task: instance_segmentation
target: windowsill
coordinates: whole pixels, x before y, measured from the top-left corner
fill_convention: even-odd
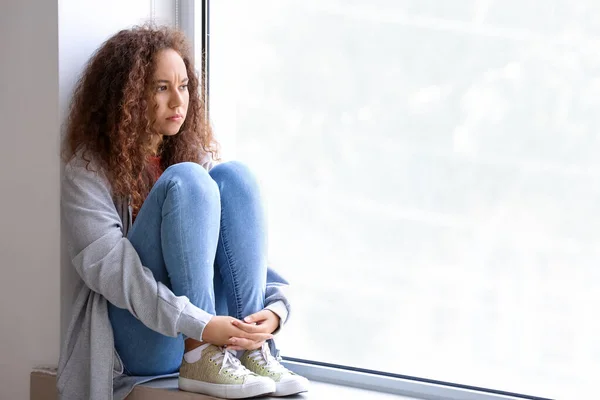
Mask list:
[[[328,400],[340,399],[349,400],[389,400],[394,399],[411,400],[412,398],[343,386],[313,381],[309,392],[293,396],[284,397],[285,399]],[[214,397],[185,392],[177,390],[177,379],[166,379],[152,382],[138,386],[133,391],[126,399],[129,400],[214,400]],[[35,371],[31,373],[30,381],[31,389],[31,400],[57,400],[56,383],[56,375],[52,370],[46,371]],[[282,399],[273,397],[261,397],[257,399],[270,400]]]

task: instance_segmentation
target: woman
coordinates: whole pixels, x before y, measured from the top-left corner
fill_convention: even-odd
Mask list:
[[[69,256],[80,278],[71,324],[61,354],[57,384],[62,399],[94,399],[125,398],[135,384],[179,373],[179,389],[227,398],[244,398],[270,393],[280,396],[306,391],[309,381],[283,368],[270,352],[273,334],[286,322],[290,306],[283,292],[288,283],[267,266],[265,220],[256,181],[246,167],[236,161],[212,165],[217,158],[217,146],[206,118],[200,80],[196,77],[188,45],[181,33],[165,28],[140,27],[121,31],[104,43],[91,59],[75,90],[63,149],[66,165],[62,187],[62,216]],[[243,352],[239,360],[235,351]]]

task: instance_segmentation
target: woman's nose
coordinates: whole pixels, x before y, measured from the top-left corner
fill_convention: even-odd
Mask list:
[[[169,105],[171,108],[175,108],[181,106],[183,102],[183,98],[181,93],[177,90],[175,90],[171,92],[171,93]]]

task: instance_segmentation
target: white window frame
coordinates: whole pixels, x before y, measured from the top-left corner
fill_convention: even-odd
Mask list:
[[[177,17],[180,13],[178,9],[179,1],[169,0],[150,0],[150,20],[154,23],[158,25],[164,25],[179,28]]]
[[[380,392],[412,397],[418,399],[439,400],[551,400],[551,399],[471,386],[376,371],[287,357],[283,356],[282,364],[294,372],[304,376],[310,380]],[[208,16],[210,0],[172,0],[175,13],[175,26],[182,30],[190,40],[195,54],[203,54],[207,55],[202,60],[196,61],[197,69],[206,77],[205,94],[208,98],[209,90],[209,79],[208,60],[210,52],[210,25]]]

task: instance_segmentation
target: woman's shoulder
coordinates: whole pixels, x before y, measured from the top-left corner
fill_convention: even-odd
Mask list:
[[[65,164],[64,173],[63,175],[64,179],[77,180],[85,180],[102,181],[108,184],[107,180],[99,162],[94,156],[81,150],[71,156]]]

